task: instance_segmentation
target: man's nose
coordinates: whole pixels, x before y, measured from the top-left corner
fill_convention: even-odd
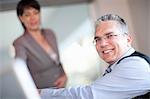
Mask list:
[[[100,44],[98,44],[102,47],[106,47],[104,46],[108,45],[108,40],[106,38],[102,38]]]

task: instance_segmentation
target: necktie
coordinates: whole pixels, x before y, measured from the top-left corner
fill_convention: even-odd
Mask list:
[[[106,69],[104,74],[102,75],[104,76],[108,73],[109,73],[113,70],[110,68],[111,66],[110,64],[107,69]]]

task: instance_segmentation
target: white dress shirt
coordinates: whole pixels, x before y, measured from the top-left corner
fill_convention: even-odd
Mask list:
[[[99,78],[91,84],[86,86],[79,86],[67,88],[57,89],[46,89],[42,90],[41,95],[42,99],[130,99],[136,96],[138,96],[144,94],[150,90],[150,65],[142,58],[141,57],[133,56],[134,57],[129,57],[124,59],[118,64],[114,63],[111,67],[112,71],[104,76]],[[127,56],[131,54],[135,51],[133,48],[131,48],[120,58]]]

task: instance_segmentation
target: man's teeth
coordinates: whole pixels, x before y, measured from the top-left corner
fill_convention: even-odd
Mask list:
[[[107,50],[102,52],[104,53],[105,54],[106,54],[112,51],[113,50]]]

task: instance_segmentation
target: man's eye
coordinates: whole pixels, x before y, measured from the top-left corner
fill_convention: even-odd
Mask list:
[[[96,42],[101,41],[101,38],[97,38],[96,41]]]
[[[113,37],[114,35],[111,34],[106,36],[108,39]]]
[[[101,40],[101,38],[96,38],[95,41],[97,42]]]

